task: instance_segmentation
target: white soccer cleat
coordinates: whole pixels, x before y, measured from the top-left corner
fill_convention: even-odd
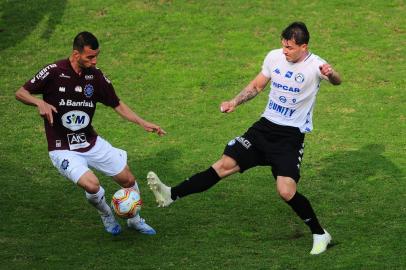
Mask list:
[[[108,215],[101,214],[100,216],[106,231],[111,234],[115,236],[121,233],[121,227],[114,217],[115,216],[111,213]]]
[[[127,223],[128,227],[134,229],[143,234],[150,235],[155,235],[156,233],[156,232],[151,226],[146,223],[144,219],[138,216],[135,217],[127,220]]]
[[[332,239],[331,235],[325,230],[323,229],[324,230],[324,234],[321,235],[317,234],[313,234],[313,246],[311,251],[310,254],[315,255],[319,254],[325,251],[327,251],[326,250]]]
[[[147,180],[148,184],[154,195],[157,203],[158,203],[158,207],[166,207],[170,205],[173,201],[171,197],[171,188],[162,183],[158,177],[153,171],[149,172],[147,176]]]

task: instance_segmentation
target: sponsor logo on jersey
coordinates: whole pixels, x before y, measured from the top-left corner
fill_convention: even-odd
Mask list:
[[[84,89],[84,93],[87,98],[89,98],[93,95],[94,91],[94,89],[92,85],[90,84],[86,84],[88,85],[85,85]]]
[[[66,88],[64,87],[59,87],[59,92],[65,92]]]
[[[47,66],[40,71],[38,73],[35,77],[36,77],[36,79],[42,80],[46,78],[49,74],[49,70],[52,68],[54,68],[58,66],[55,64],[51,64]]]
[[[279,99],[282,103],[286,103],[287,99],[285,96],[280,96]]]
[[[64,114],[61,118],[63,126],[73,131],[76,131],[84,128],[87,127],[90,122],[90,118],[88,114],[87,113],[82,111],[74,110],[75,111],[70,111]]]
[[[293,72],[291,71],[287,71],[285,75],[286,78],[291,78],[293,74]]]
[[[80,86],[76,86],[74,90],[76,91],[74,92],[80,92],[78,93],[82,92],[82,87]]]
[[[297,109],[293,109],[282,106],[276,103],[271,100],[270,101],[268,107],[269,109],[274,111],[280,114],[281,115],[291,118],[294,113],[296,110]]]
[[[84,133],[78,133],[80,134],[72,133],[71,134],[67,134],[68,141],[70,150],[74,150],[87,147],[90,145],[87,141],[86,136]]]
[[[94,76],[92,75],[85,75],[85,80],[93,80],[94,78]]]
[[[299,73],[295,75],[295,81],[299,83],[303,83],[305,78],[304,79],[304,75],[301,73]]]
[[[79,101],[74,101],[69,99],[65,101],[66,100],[62,99],[59,102],[59,106],[63,106],[78,107],[87,107],[92,108],[94,107],[94,103],[91,101],[85,101],[87,100]]]
[[[70,79],[71,77],[68,75],[64,75],[66,74],[62,73],[58,76],[61,78],[66,78]]]
[[[32,84],[35,83],[36,79],[34,76],[30,81]]]
[[[278,89],[281,89],[287,91],[296,93],[300,92],[301,89],[296,87],[293,87],[286,85],[281,84],[277,82],[273,81],[272,84],[272,86]]]
[[[59,148],[60,146],[61,148],[61,140],[56,140],[55,143],[55,147]]]

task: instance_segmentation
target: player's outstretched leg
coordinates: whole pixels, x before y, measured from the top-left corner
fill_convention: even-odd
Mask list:
[[[319,254],[325,251],[330,243],[332,239],[331,235],[324,229],[324,234],[313,234],[313,246],[311,251],[310,254],[315,255]]]
[[[147,180],[148,184],[154,195],[157,203],[158,203],[158,207],[166,207],[170,205],[173,201],[171,197],[171,188],[162,183],[159,178],[155,173],[151,171],[147,175]]]
[[[156,231],[149,225],[144,221],[146,220],[142,218],[138,215],[136,215],[136,216],[132,218],[127,220],[127,223],[128,227],[134,229],[143,234],[151,235],[155,235],[156,233]]]

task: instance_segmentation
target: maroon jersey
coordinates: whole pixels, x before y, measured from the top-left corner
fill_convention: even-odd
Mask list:
[[[23,87],[32,94],[43,94],[43,100],[52,105],[57,109],[58,113],[53,113],[54,122],[52,127],[46,119],[44,119],[46,135],[48,144],[48,151],[57,150],[72,150],[82,152],[88,151],[95,143],[97,135],[92,126],[92,120],[96,107],[96,103],[100,102],[106,105],[114,108],[119,105],[119,100],[110,81],[106,78],[100,70],[96,68],[91,68],[83,70],[82,74],[78,75],[73,69],[68,58],[46,66],[35,75],[31,80],[27,81]]]

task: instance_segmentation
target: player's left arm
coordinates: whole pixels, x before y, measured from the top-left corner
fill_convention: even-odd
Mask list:
[[[324,79],[328,80],[331,84],[336,85],[342,84],[341,83],[341,79],[339,73],[333,69],[331,65],[327,63],[326,63],[319,66],[320,72]]]
[[[139,116],[127,106],[124,102],[120,101],[119,100],[119,105],[114,108],[114,109],[120,116],[129,121],[135,123],[139,125],[145,130],[149,132],[153,132],[159,134],[157,135],[162,136],[166,134],[166,132],[159,126],[153,123],[149,122],[145,120]]]
[[[222,102],[220,106],[220,108],[221,112],[225,113],[229,113],[234,111],[236,107],[254,98],[255,97],[263,90],[270,80],[270,78],[266,77],[261,71],[240,93],[231,100]]]

